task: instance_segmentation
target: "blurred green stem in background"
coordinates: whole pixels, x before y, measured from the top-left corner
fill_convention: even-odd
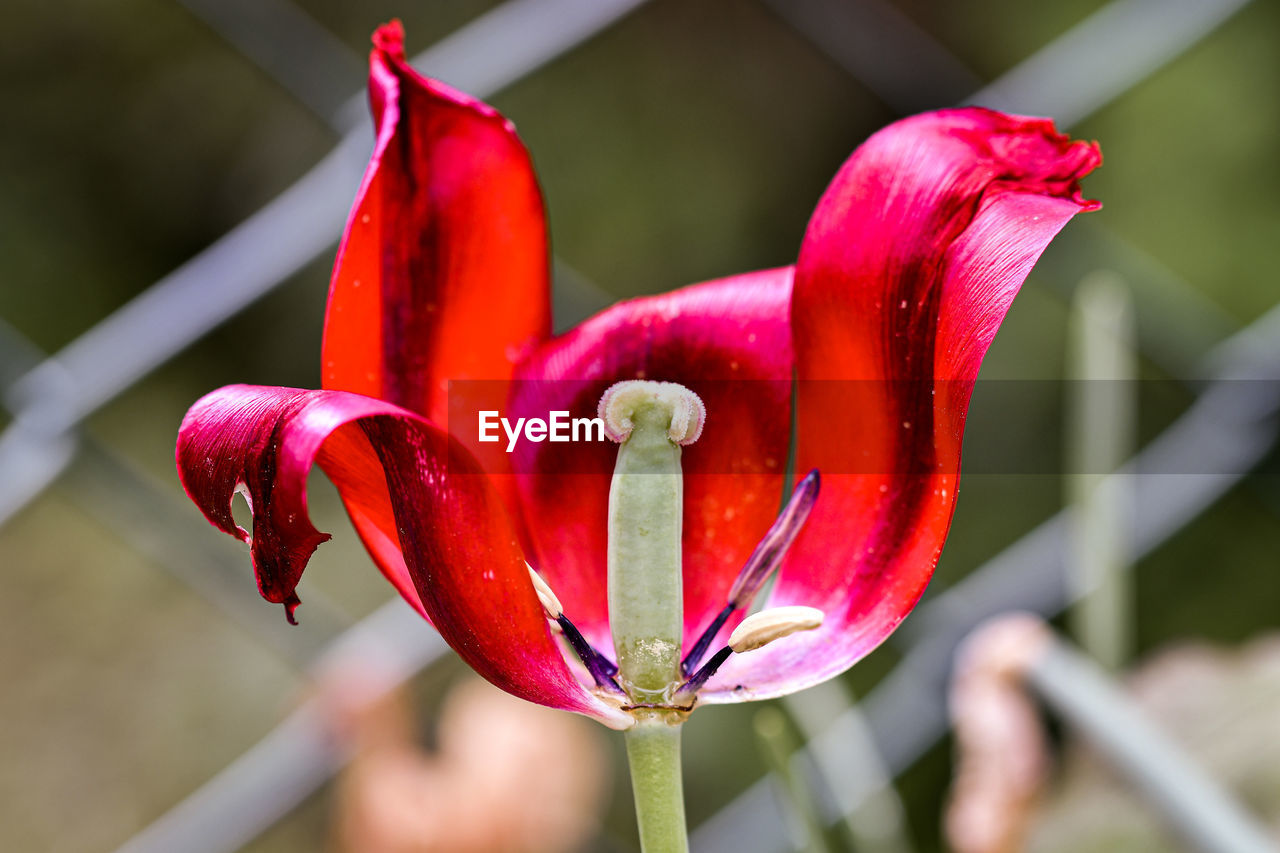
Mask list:
[[[767,706],[754,714],[753,725],[758,745],[775,779],[785,809],[794,819],[793,833],[802,839],[796,848],[807,853],[828,853],[829,849],[820,817],[815,809],[813,793],[801,775],[793,771],[792,759],[801,745],[792,732],[785,714],[776,707]]]
[[[910,853],[914,850],[907,827],[905,807],[894,784],[893,774],[879,750],[875,737],[855,695],[844,678],[835,678],[799,693],[784,697],[779,701],[807,745],[821,784],[841,815],[845,844],[859,853]]]
[[[1069,334],[1065,499],[1075,512],[1066,575],[1072,597],[1079,601],[1070,613],[1071,630],[1082,647],[1103,665],[1115,671],[1130,657],[1134,642],[1134,598],[1128,539],[1133,513],[1130,481],[1126,477],[1112,476],[1134,451],[1137,402],[1135,360],[1135,319],[1130,292],[1117,274],[1097,271],[1081,280],[1071,306]]]
[[[1209,853],[1273,853],[1277,850],[1268,828],[1228,790],[1147,718],[1120,683],[1088,657],[1050,633],[1044,650],[1031,661],[1025,673],[1026,681],[1048,706],[1104,756],[1108,764],[1136,786],[1190,849]]]

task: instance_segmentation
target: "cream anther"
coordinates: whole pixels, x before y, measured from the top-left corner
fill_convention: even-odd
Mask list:
[[[821,626],[824,618],[823,612],[815,608],[797,605],[772,608],[755,613],[744,619],[732,633],[728,642],[729,648],[738,653],[754,650],[783,637],[801,631],[812,630]]]
[[[563,608],[557,597],[548,585],[533,568],[526,563],[536,594],[548,617],[553,620],[559,619],[563,614]]]
[[[692,391],[677,383],[640,380],[627,380],[615,384],[606,390],[600,401],[598,413],[610,438],[619,443],[626,441],[634,427],[633,415],[646,405],[660,407],[670,413],[671,420],[668,435],[673,442],[682,445],[692,444],[699,438],[706,418],[706,411],[702,400]]]

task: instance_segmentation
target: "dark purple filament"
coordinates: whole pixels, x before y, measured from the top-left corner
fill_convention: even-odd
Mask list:
[[[618,668],[615,664],[592,646],[567,617],[562,612],[556,619],[564,635],[590,673],[597,686],[621,693],[624,693],[613,677],[617,674]]]
[[[732,652],[731,647],[725,646],[717,652],[692,676],[677,690],[675,695],[694,693],[710,678],[728,658]]]

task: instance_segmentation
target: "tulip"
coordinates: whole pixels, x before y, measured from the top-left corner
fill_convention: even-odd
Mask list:
[[[914,606],[934,569],[954,511],[964,420],[979,365],[1021,283],[1047,244],[1074,214],[1098,206],[1082,197],[1077,181],[1101,162],[1097,146],[1060,136],[1050,121],[967,107],[910,117],[875,133],[846,161],[817,205],[794,266],[743,274],[615,305],[564,334],[551,337],[545,207],[527,154],[510,123],[491,108],[409,68],[395,22],[375,34],[370,79],[376,145],[337,254],[324,329],[321,391],[232,385],[198,400],[181,425],[176,458],[185,489],[213,524],[249,543],[261,594],[294,616],[296,585],[313,550],[326,538],[307,519],[307,472],[317,463],[336,485],[355,528],[381,572],[476,672],[516,696],[632,730],[634,767],[667,767],[676,753],[657,731],[675,727],[696,704],[775,698],[843,672],[885,639]],[[598,407],[602,429],[619,442],[551,440],[556,411],[588,421]],[[491,425],[524,423],[515,441],[481,441],[486,410]],[[725,645],[770,579],[765,615]],[[240,491],[253,509],[252,534],[236,526],[230,504]],[[801,480],[782,512],[792,446]]]

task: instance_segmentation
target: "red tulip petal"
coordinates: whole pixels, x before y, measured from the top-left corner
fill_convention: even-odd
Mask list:
[[[421,603],[401,551],[393,510],[384,477],[368,475],[379,462],[362,431],[352,427],[335,430],[321,445],[316,460],[337,488],[352,524],[378,568],[417,612],[430,622],[430,618]]]
[[[408,576],[391,577],[406,598],[428,614],[444,638],[473,669],[504,690],[533,702],[587,714],[615,727],[627,727],[631,719],[584,688],[570,670],[548,628],[547,620],[530,582],[523,556],[495,491],[463,446],[422,418],[381,400],[343,392],[230,385],[201,398],[186,416],[178,436],[177,465],[185,489],[213,524],[249,543],[260,588],[266,599],[283,603],[291,612],[298,602],[294,589],[315,547],[329,537],[312,526],[306,507],[306,478],[316,461],[331,476],[348,505],[363,513],[366,523],[386,532],[385,511],[392,510]],[[252,537],[234,523],[231,511],[232,496],[243,487],[248,493],[254,516]]]
[[[1077,181],[1100,163],[1098,148],[1057,134],[1051,122],[967,108],[923,115],[899,122],[873,136],[847,161],[822,199],[807,232],[797,268],[792,314],[798,377],[798,470],[821,469],[824,489],[777,582],[770,605],[807,604],[825,611],[823,627],[732,659],[712,681],[704,699],[721,702],[775,696],[803,688],[842,672],[884,640],[915,604],[932,576],[954,509],[964,418],[980,362],[1025,277],[1048,243],[1073,215],[1098,206],[1082,198]]]
[[[447,380],[509,378],[514,362],[549,334],[549,269],[543,201],[528,155],[510,122],[488,106],[441,83],[421,77],[405,61],[402,29],[397,21],[376,31],[369,85],[377,133],[376,146],[343,237],[331,285],[323,342],[323,386],[387,400],[445,424]]]
[[[735,576],[778,512],[790,429],[791,350],[787,322],[792,269],[786,268],[738,276],[618,304],[545,345],[518,370],[512,408],[518,415],[546,417],[549,411],[566,410],[574,416],[593,417],[602,392],[617,380],[641,378],[680,382],[698,393],[707,405],[707,424],[699,441],[685,448],[684,585],[686,644],[691,644],[711,617],[722,608]],[[618,447],[607,442],[518,444],[515,463],[537,566],[560,596],[568,615],[599,648],[611,648],[606,599],[607,494]]]

